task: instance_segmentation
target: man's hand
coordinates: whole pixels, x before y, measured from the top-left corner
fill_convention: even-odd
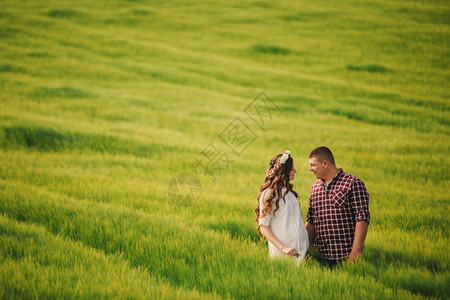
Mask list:
[[[362,251],[359,249],[356,249],[352,250],[349,256],[349,262],[353,263],[362,255]]]

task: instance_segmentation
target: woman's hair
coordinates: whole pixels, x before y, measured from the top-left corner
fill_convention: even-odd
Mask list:
[[[297,199],[298,195],[293,189],[292,190],[293,186],[290,182],[290,177],[289,175],[292,169],[293,165],[293,159],[289,156],[285,163],[281,165],[281,167],[277,169],[272,173],[268,172],[269,174],[265,178],[265,183],[261,186],[259,194],[257,198],[257,204],[255,208],[255,217],[254,221],[259,223],[259,219],[265,217],[270,209],[271,209],[275,198],[277,198],[275,201],[275,210],[273,211],[274,215],[279,208],[279,202],[282,198],[285,202],[284,196],[286,195],[282,195],[282,189],[287,187],[287,192],[291,191]],[[282,154],[276,154],[270,161],[270,165],[269,169],[273,168]],[[264,195],[264,199],[261,199],[264,204],[261,214],[260,213],[260,206],[259,199],[263,194],[266,189],[270,189],[270,193]],[[262,239],[265,239],[260,230],[260,226],[258,223],[258,231]]]

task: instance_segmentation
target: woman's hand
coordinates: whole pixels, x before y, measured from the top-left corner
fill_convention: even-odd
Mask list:
[[[276,238],[271,229],[270,226],[262,225],[260,225],[260,228],[261,232],[266,238],[268,240],[284,253],[284,254],[298,257],[300,255],[299,254],[295,248],[290,248],[286,247],[283,243]]]
[[[299,255],[299,254],[295,248],[290,248],[284,247],[281,249],[283,253],[289,255],[298,257]]]

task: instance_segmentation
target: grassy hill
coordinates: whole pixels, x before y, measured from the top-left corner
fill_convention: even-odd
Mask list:
[[[240,3],[236,1],[0,1],[0,298],[221,298],[300,299],[343,298],[357,299],[450,298],[449,219],[449,159],[450,141],[449,67],[450,7],[447,1],[299,1],[248,1]],[[271,156],[290,148],[298,171],[294,186],[305,218],[310,188],[316,179],[308,170],[307,156],[310,150],[322,144],[332,148],[338,166],[364,180],[370,194],[371,222],[361,261],[330,272],[314,257],[295,267],[285,261],[269,261],[267,246],[260,242],[252,217],[257,195]],[[193,174],[201,183],[201,195],[193,205],[174,205],[170,192],[172,178],[181,173]],[[203,169],[210,162],[205,152],[221,158],[220,168]]]

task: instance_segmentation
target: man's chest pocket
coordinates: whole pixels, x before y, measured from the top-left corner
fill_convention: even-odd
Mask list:
[[[337,208],[341,207],[346,206],[348,205],[349,193],[350,192],[349,189],[337,189],[331,192],[331,203],[333,207]]]

